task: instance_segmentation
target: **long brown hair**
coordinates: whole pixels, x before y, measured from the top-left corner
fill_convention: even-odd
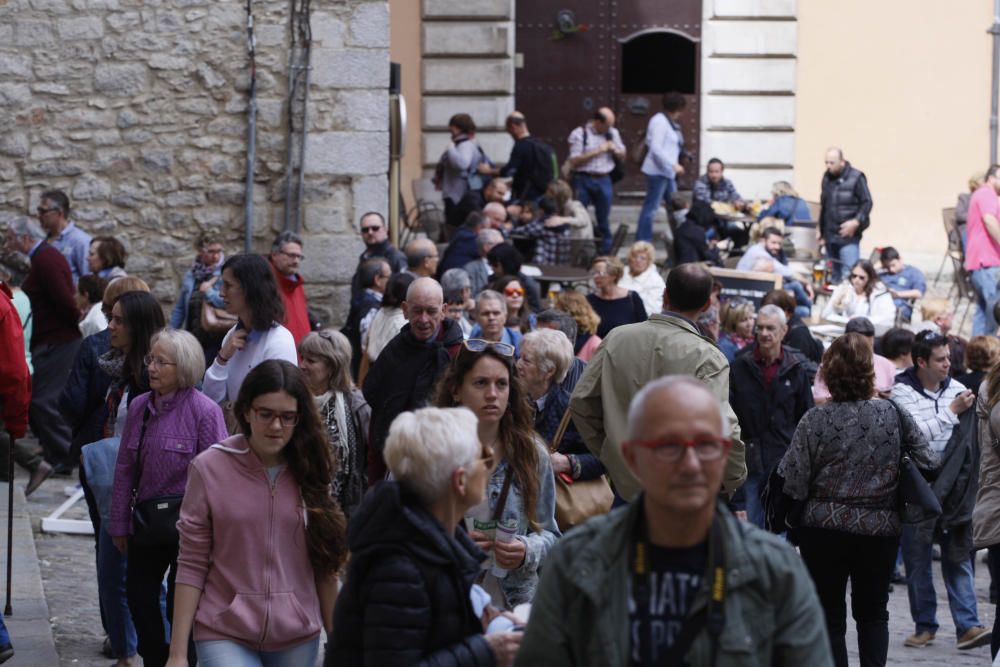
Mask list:
[[[990,410],[1000,401],[1000,362],[991,368],[988,372],[985,379],[987,384],[986,389],[986,394],[987,404]]]
[[[523,510],[533,531],[540,531],[541,527],[536,518],[540,482],[538,475],[539,457],[533,423],[533,415],[528,402],[528,397],[519,378],[513,358],[501,355],[489,347],[481,352],[473,352],[463,347],[448,368],[437,386],[435,405],[439,407],[454,407],[460,405],[454,398],[469,373],[480,359],[488,356],[501,362],[508,370],[510,383],[507,408],[501,418],[499,426],[499,435],[503,453],[513,473],[513,480],[518,486],[523,502]]]
[[[308,554],[316,575],[320,578],[338,571],[343,563],[347,552],[346,541],[346,521],[331,492],[331,485],[336,465],[332,456],[325,429],[321,424],[311,395],[298,367],[284,360],[266,360],[251,370],[242,383],[234,410],[242,432],[248,439],[252,431],[246,417],[254,400],[261,395],[284,391],[296,399],[299,419],[292,436],[282,453],[289,470],[299,487],[307,515],[306,538]]]

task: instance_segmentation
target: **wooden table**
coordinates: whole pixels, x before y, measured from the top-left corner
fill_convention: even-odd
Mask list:
[[[556,283],[565,288],[571,289],[577,285],[589,282],[591,277],[588,269],[566,265],[537,265],[535,268],[541,273],[534,278],[542,285],[543,297],[548,291],[548,286],[552,283]]]

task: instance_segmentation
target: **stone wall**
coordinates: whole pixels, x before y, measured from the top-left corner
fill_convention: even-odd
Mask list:
[[[127,270],[146,279],[166,306],[173,301],[181,275],[192,261],[192,241],[203,229],[223,230],[229,255],[243,249],[249,72],[245,4],[236,0],[0,0],[0,220],[34,209],[43,190],[58,187],[70,194],[77,223],[91,234],[113,234],[123,239],[131,249]],[[389,17],[387,0],[330,0],[312,4],[313,49],[303,233],[306,238],[304,271],[310,302],[330,324],[339,322],[346,311],[348,283],[362,245],[354,221],[366,210],[385,212],[388,156],[387,111]],[[253,195],[255,250],[264,252],[283,223],[284,177],[288,141],[286,99],[288,81],[290,0],[253,0],[257,38],[258,131]]]

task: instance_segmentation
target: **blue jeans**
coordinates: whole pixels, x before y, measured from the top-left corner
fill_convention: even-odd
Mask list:
[[[609,252],[612,244],[612,235],[610,227],[609,218],[613,193],[610,175],[596,176],[577,172],[573,175],[572,186],[577,199],[586,207],[592,204],[594,205],[598,229],[602,237],[600,245],[602,255]]]
[[[199,667],[312,667],[316,662],[318,656],[320,639],[317,637],[302,644],[279,651],[257,651],[233,641],[219,640],[195,642]]]
[[[3,614],[0,614],[0,648],[6,647],[7,645],[11,644],[11,640],[3,618]]]
[[[764,511],[760,499],[760,491],[761,485],[767,481],[762,474],[748,474],[743,486],[745,497],[745,504],[748,521],[762,529],[764,526]]]
[[[846,277],[845,274],[857,263],[860,258],[860,252],[859,241],[854,241],[843,244],[838,243],[834,244],[828,238],[826,245],[827,257],[835,260],[839,260],[840,264],[834,263],[832,267],[831,278],[832,284],[837,285]]]
[[[107,632],[115,657],[122,658],[134,656],[137,651],[137,636],[128,605],[126,590],[127,557],[121,554],[115,546],[105,527],[99,529],[99,539],[97,555],[99,598],[103,609]]]
[[[915,623],[917,633],[926,631],[935,635],[939,626],[936,619],[936,596],[932,575],[932,544],[916,541],[913,527],[904,526],[901,543],[906,572],[911,615]],[[951,614],[959,637],[973,627],[981,625],[978,616],[973,572],[968,557],[958,563],[950,562],[947,557],[948,536],[946,532],[941,541],[942,558],[941,563],[942,573],[948,597]]]
[[[661,202],[665,202],[668,215],[668,220],[672,208],[671,196],[677,189],[675,179],[664,176],[645,174],[647,182],[647,189],[637,225],[636,241],[652,241],[653,220]]]
[[[803,318],[808,318],[811,316],[813,303],[808,296],[802,284],[797,280],[785,278],[783,285],[785,289],[791,291],[794,295],[796,303],[795,314]]]
[[[998,292],[997,282],[1000,277],[1000,267],[988,267],[971,271],[970,275],[971,281],[976,294],[976,309],[973,320],[972,329],[972,335],[993,335],[997,333],[998,324],[993,315],[994,306],[1000,298],[1000,292]]]

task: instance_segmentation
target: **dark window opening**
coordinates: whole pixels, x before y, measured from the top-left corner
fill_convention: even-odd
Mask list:
[[[657,32],[640,35],[622,45],[622,94],[645,94],[675,91],[685,94],[694,94],[696,90],[696,42],[677,34],[668,32]]]

